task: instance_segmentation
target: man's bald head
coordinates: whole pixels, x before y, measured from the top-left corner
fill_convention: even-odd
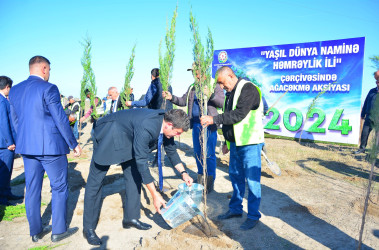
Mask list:
[[[234,88],[238,80],[238,79],[231,68],[227,66],[222,66],[224,67],[219,68],[216,73],[217,82],[220,86],[220,87],[224,89],[228,92],[231,92]]]

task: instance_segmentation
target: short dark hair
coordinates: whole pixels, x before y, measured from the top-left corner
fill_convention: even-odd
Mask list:
[[[9,77],[5,76],[0,76],[0,90],[2,90],[6,88],[7,86],[12,87],[13,82]]]
[[[50,61],[46,58],[42,56],[36,56],[32,57],[29,61],[29,67],[30,67],[35,64],[40,63],[46,63],[50,65]]]
[[[155,77],[159,77],[159,69],[157,68],[153,68],[151,72],[151,75]]]
[[[172,123],[174,128],[183,129],[183,131],[188,131],[188,130],[190,126],[190,121],[188,116],[183,110],[179,109],[173,109],[165,113],[164,118],[165,121],[168,122]]]

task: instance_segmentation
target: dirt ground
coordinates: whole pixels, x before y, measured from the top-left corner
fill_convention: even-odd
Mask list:
[[[79,232],[69,238],[57,243],[52,243],[48,234],[41,242],[33,243],[29,235],[29,229],[26,217],[16,218],[12,221],[0,221],[0,249],[28,249],[36,247],[47,246],[60,249],[227,249],[356,249],[361,221],[362,208],[368,171],[363,156],[352,156],[353,148],[340,146],[321,144],[302,144],[292,141],[277,139],[266,139],[269,159],[278,163],[282,171],[282,176],[276,176],[271,172],[262,157],[262,197],[260,209],[262,217],[258,225],[250,231],[239,231],[239,226],[246,218],[246,196],[244,200],[244,217],[221,221],[216,220],[218,215],[228,210],[228,203],[232,193],[232,189],[228,175],[228,155],[218,154],[217,175],[214,191],[208,195],[208,215],[211,231],[206,235],[198,217],[174,229],[170,228],[159,214],[155,213],[151,198],[143,187],[141,221],[152,224],[152,230],[122,229],[123,210],[122,205],[125,194],[124,183],[120,166],[112,166],[106,177],[104,190],[102,211],[96,232],[103,241],[103,245],[99,247],[89,246],[82,235],[83,204],[85,188],[92,152],[92,144],[89,138],[90,126],[86,126],[81,141],[85,153],[78,159],[69,154],[69,181],[68,222],[71,227],[79,227]],[[374,187],[368,214],[366,219],[363,249],[379,249],[379,211],[378,188],[377,182]],[[178,151],[192,178],[196,179],[197,169],[193,156],[191,132],[187,132],[177,142],[179,147]],[[182,181],[178,173],[172,169],[167,161],[164,170],[166,192],[162,195],[168,201]],[[42,200],[46,205],[42,206],[43,224],[51,224],[51,196],[48,177],[43,182]],[[23,163],[21,158],[16,158],[12,180],[23,178]],[[25,188],[24,183],[12,187],[15,194],[23,194]],[[157,168],[151,168],[152,175],[157,178]],[[151,161],[155,154],[151,154]]]

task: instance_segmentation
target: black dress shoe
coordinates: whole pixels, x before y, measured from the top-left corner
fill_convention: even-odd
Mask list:
[[[25,196],[21,196],[10,194],[12,195],[8,195],[7,198],[9,200],[17,200],[25,198],[23,197]]]
[[[93,245],[101,245],[102,243],[101,239],[97,236],[94,229],[84,229],[83,231],[83,235],[85,239],[87,239],[88,244]]]
[[[225,214],[222,214],[217,217],[218,220],[223,220],[232,218],[237,217],[242,217],[242,214],[236,214],[232,213],[229,209]]]
[[[134,219],[128,222],[124,221],[123,222],[123,228],[125,228],[125,229],[133,227],[138,229],[141,230],[147,230],[151,228],[152,226],[146,223],[144,223],[136,219]]]
[[[66,238],[74,234],[78,231],[78,227],[74,227],[72,228],[68,228],[67,231],[61,234],[52,234],[51,237],[51,241],[53,242],[57,242]]]
[[[37,234],[32,236],[32,241],[34,242],[38,242],[38,240],[42,239],[45,235],[51,232],[52,228],[52,227],[53,226],[49,225],[45,227],[44,227],[42,231],[41,232]]]

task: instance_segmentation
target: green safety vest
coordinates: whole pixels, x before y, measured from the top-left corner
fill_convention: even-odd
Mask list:
[[[236,146],[241,146],[255,144],[264,143],[264,133],[262,120],[263,116],[263,112],[262,97],[261,91],[258,86],[243,79],[238,83],[234,96],[233,101],[232,111],[236,109],[237,103],[242,89],[245,84],[250,83],[257,87],[260,97],[260,103],[258,109],[250,111],[244,119],[237,123],[233,124],[233,128]],[[225,111],[226,99],[225,98],[224,109],[224,113]],[[227,141],[228,149],[230,142]]]

